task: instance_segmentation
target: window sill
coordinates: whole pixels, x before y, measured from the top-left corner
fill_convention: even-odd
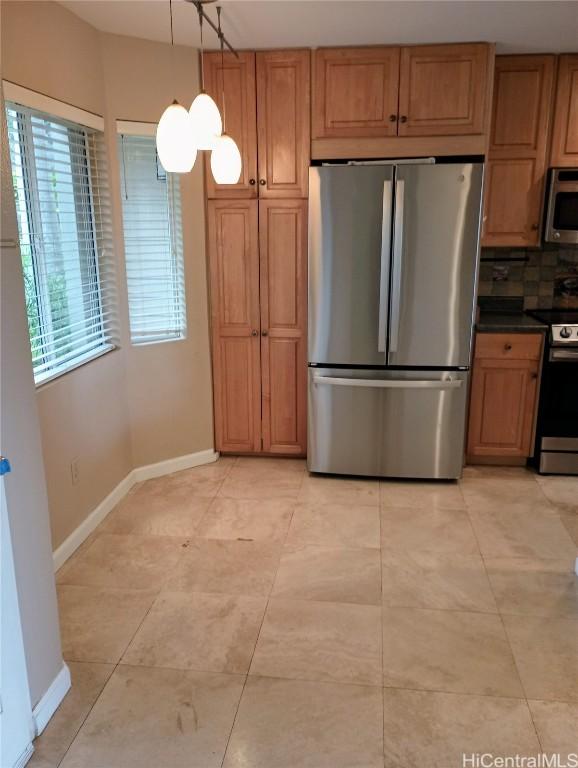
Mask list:
[[[109,343],[77,359],[72,363],[50,371],[35,380],[35,385],[37,390],[65,375],[117,349],[116,345]]]

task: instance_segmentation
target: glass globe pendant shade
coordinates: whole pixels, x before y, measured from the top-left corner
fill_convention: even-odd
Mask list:
[[[197,151],[192,132],[189,112],[175,100],[164,112],[158,124],[156,134],[156,144],[158,156],[165,171],[175,173],[187,173],[191,171],[195,163]]]
[[[210,164],[215,182],[219,184],[236,184],[240,178],[242,167],[242,161],[240,153],[236,143],[230,136],[224,134],[216,140],[215,148],[212,151]]]
[[[222,122],[218,107],[215,102],[208,94],[202,92],[196,96],[189,110],[191,120],[194,139],[197,148],[201,150],[211,150],[215,146],[217,138],[221,136],[222,130]]]

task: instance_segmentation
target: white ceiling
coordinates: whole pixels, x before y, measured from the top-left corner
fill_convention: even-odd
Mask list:
[[[223,0],[223,28],[231,43],[238,48],[310,47],[336,45],[379,44],[470,41],[496,42],[498,52],[547,52],[578,51],[578,2],[538,0],[404,0]],[[170,41],[168,0],[63,0],[61,4],[100,30],[147,39],[166,42]],[[184,0],[173,0],[175,43],[198,47],[199,39],[195,8]],[[208,28],[205,37],[206,47],[217,47],[217,38]],[[207,13],[216,19],[215,5],[207,5]]]

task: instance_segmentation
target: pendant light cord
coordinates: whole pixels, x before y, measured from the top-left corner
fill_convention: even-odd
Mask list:
[[[218,20],[218,36],[220,41],[221,53],[221,68],[222,90],[223,127],[222,135],[226,135],[226,111],[225,88],[224,50],[223,35],[221,27],[221,6],[217,6],[216,8]]]
[[[169,0],[170,26],[171,49],[170,56],[170,76],[173,87],[174,88],[175,79],[174,74],[175,70],[174,59],[174,45],[173,22],[173,17],[172,0]],[[177,99],[175,97],[172,104],[177,103]]]
[[[204,93],[205,91],[204,78],[204,62],[203,31],[203,13],[200,1],[197,6],[199,18],[200,33],[201,65],[201,92]]]

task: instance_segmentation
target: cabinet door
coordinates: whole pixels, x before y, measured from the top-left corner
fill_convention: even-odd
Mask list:
[[[310,52],[306,50],[258,52],[256,60],[257,84],[258,143],[259,196],[267,198],[292,198],[307,197],[309,156],[310,152]]]
[[[547,146],[552,103],[555,57],[550,55],[496,56],[494,87],[494,100],[486,181],[484,246],[531,246],[540,244],[540,227],[547,160]]]
[[[488,91],[488,79],[493,57],[493,47],[487,44],[456,44],[406,47],[401,49],[398,136],[425,136],[479,134],[486,132],[486,109],[490,102]]]
[[[221,53],[204,53],[205,86],[207,91],[217,103],[222,116],[226,118],[226,131],[236,142],[240,150],[242,161],[242,170],[238,184],[228,185],[215,184],[210,167],[210,153],[205,151],[205,170],[207,194],[208,198],[223,198],[232,199],[257,197],[257,146],[256,113],[255,54],[250,52],[240,52],[238,59],[231,53],[224,54],[224,68],[221,64]],[[225,112],[223,108],[223,74],[225,94]]]
[[[320,49],[313,52],[313,101],[312,122],[314,138],[345,137],[384,137],[397,135],[397,119],[400,49],[395,47],[367,47],[363,48],[342,48]]]
[[[260,248],[262,392],[263,449],[272,453],[306,454],[306,373],[307,257],[307,202],[303,200],[263,201],[259,202]]]
[[[259,271],[257,221],[257,201],[208,201],[208,233],[210,274],[216,449],[225,452],[246,452],[259,451],[261,447],[261,404],[259,318]]]
[[[578,167],[578,54],[572,55],[563,55],[559,57],[558,78],[551,157],[551,165],[555,167]]]
[[[531,360],[511,360],[484,358],[475,360],[473,368],[467,454],[472,457],[529,457],[532,452],[532,437],[536,406],[538,362]]]

